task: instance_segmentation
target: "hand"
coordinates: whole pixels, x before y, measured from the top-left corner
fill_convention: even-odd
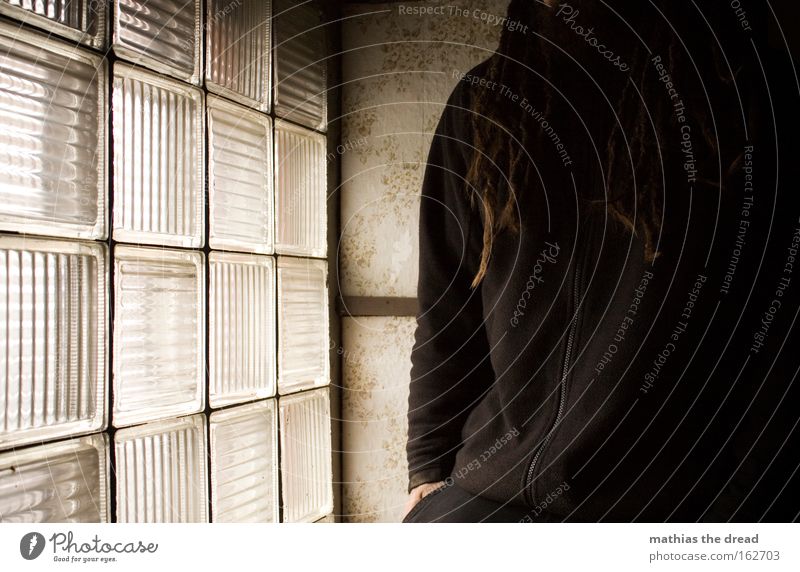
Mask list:
[[[419,485],[413,489],[410,492],[404,508],[402,519],[411,511],[416,504],[422,500],[422,498],[446,484],[443,480],[438,482],[426,483]]]

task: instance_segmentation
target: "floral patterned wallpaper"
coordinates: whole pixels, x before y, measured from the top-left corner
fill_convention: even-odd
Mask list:
[[[500,36],[499,20],[505,15],[508,0],[472,1],[468,0],[349,5],[343,24],[343,88],[342,143],[336,151],[342,159],[341,213],[341,241],[338,256],[340,286],[344,296],[415,297],[418,277],[417,231],[420,188],[430,141],[446,100],[457,81],[454,72],[465,72],[491,54]],[[398,521],[405,500],[407,471],[405,455],[407,393],[415,320],[411,317],[344,318],[341,355],[343,370],[343,511],[348,521]]]

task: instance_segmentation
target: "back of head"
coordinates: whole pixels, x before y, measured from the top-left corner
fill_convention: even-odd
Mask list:
[[[740,158],[746,135],[757,121],[756,97],[750,92],[759,69],[755,48],[765,45],[765,7],[755,2],[746,2],[751,32],[744,31],[739,13],[728,4],[710,0],[574,0],[569,1],[513,0],[508,8],[508,21],[519,25],[505,25],[497,52],[490,60],[486,75],[507,90],[483,90],[475,93],[473,129],[477,149],[467,178],[482,199],[485,224],[483,264],[475,285],[488,263],[495,234],[516,229],[515,212],[521,193],[530,192],[534,170],[547,167],[533,163],[552,154],[541,128],[541,116],[557,129],[562,140],[573,140],[575,170],[585,177],[584,197],[643,239],[647,258],[658,257],[655,245],[663,220],[664,172],[681,168],[681,129],[687,124],[695,135],[694,152],[697,185],[720,189]],[[542,112],[538,120],[521,101],[529,102]],[[689,188],[671,185],[669,192],[688,192]]]

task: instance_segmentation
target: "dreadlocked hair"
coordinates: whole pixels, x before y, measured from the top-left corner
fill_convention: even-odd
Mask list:
[[[475,148],[467,173],[471,204],[481,210],[483,221],[483,245],[479,267],[471,286],[477,287],[486,274],[495,240],[501,232],[519,232],[518,195],[532,184],[536,157],[547,157],[542,128],[518,100],[538,101],[548,122],[571,134],[582,125],[575,109],[593,110],[605,104],[604,93],[613,106],[604,112],[615,119],[607,127],[589,134],[600,150],[600,165],[576,164],[577,168],[597,171],[596,186],[602,186],[602,199],[585,199],[590,208],[600,208],[642,240],[646,261],[653,261],[660,254],[657,247],[663,221],[664,187],[677,185],[680,179],[673,174],[681,172],[680,132],[675,107],[655,69],[653,58],[658,56],[683,101],[682,121],[691,126],[698,174],[696,184],[724,187],[725,178],[740,157],[744,126],[728,118],[714,118],[713,106],[731,97],[735,81],[742,85],[737,47],[725,47],[724,34],[715,20],[722,9],[700,0],[701,10],[724,45],[724,54],[699,15],[690,13],[693,4],[674,0],[611,0],[614,11],[598,0],[572,0],[585,28],[591,27],[619,53],[629,68],[624,72],[613,67],[556,16],[558,5],[550,7],[536,0],[512,0],[508,10],[508,20],[528,24],[531,31],[524,33],[514,26],[504,27],[496,53],[487,63],[486,79],[520,94],[516,101],[498,95],[498,89],[477,89],[472,95],[472,134]],[[601,90],[592,93],[582,88],[569,89],[571,80],[590,74]]]

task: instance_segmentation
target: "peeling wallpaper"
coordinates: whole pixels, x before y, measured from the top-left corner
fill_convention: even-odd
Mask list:
[[[474,10],[500,18],[505,15],[508,0],[471,1],[350,5],[346,10],[343,32],[343,92],[342,143],[336,151],[342,159],[341,238],[338,260],[341,292],[346,296],[377,296],[416,297],[418,249],[417,241],[419,196],[429,144],[444,105],[456,82],[453,71],[465,72],[490,55],[499,40],[500,28],[472,14]],[[347,318],[343,320],[343,345],[340,349],[343,369],[343,520],[357,522],[399,521],[406,495],[407,467],[405,456],[407,394],[415,319],[404,317],[383,318]],[[400,8],[439,6],[443,15],[400,14]],[[467,8],[468,16],[457,14]]]

